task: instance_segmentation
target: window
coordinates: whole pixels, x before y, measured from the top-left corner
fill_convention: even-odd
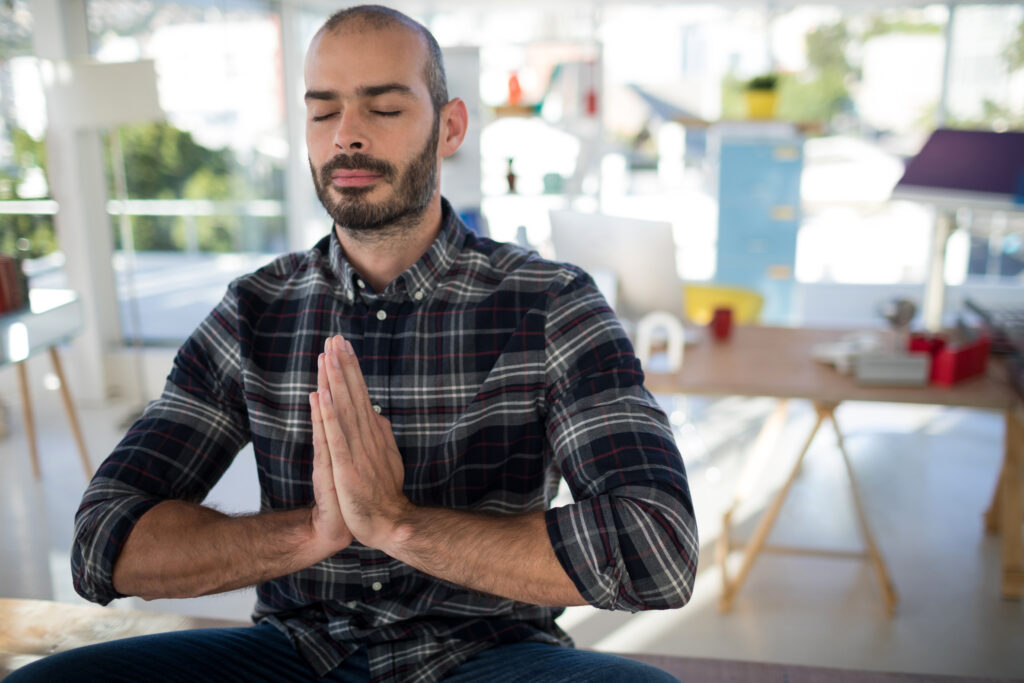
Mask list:
[[[33,276],[33,283],[59,284],[61,280],[59,269],[63,259],[57,249],[53,217],[57,205],[51,198],[45,172],[46,109],[36,60],[32,51],[32,16],[24,0],[14,0],[0,4],[0,253],[15,255],[24,260],[24,270]]]
[[[289,148],[285,136],[280,22],[268,3],[237,0],[207,4],[90,0],[88,8],[92,52],[98,60],[108,62],[154,59],[159,97],[167,120],[123,126],[107,133],[108,187],[124,338],[153,343],[178,343],[216,303],[230,280],[261,265],[288,248],[284,211],[284,169]]]

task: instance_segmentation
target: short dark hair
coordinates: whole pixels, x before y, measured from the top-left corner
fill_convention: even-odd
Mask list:
[[[428,58],[424,70],[425,79],[434,109],[435,115],[439,115],[441,109],[449,100],[442,52],[435,38],[426,27],[399,11],[379,5],[359,5],[340,10],[331,15],[322,26],[318,33],[334,32],[347,23],[358,22],[369,28],[377,30],[401,26],[414,30],[422,37],[427,46]]]

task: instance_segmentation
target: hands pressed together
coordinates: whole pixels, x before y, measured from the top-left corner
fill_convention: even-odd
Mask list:
[[[374,412],[358,361],[350,344],[339,335],[325,341],[324,353],[318,357],[318,389],[309,396],[312,418],[314,457],[312,478],[315,498],[312,520],[314,534],[327,556],[347,547],[354,538],[364,545],[386,551],[394,539],[401,522],[414,506],[403,493],[404,467],[388,420]]]

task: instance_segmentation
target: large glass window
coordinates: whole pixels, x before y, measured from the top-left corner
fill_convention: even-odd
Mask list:
[[[24,0],[14,0],[0,4],[0,252],[23,259],[24,269],[33,276],[33,283],[49,278],[52,285],[60,280],[58,272],[62,259],[58,252],[53,217],[57,207],[51,198],[45,172],[46,155],[45,150],[46,111],[36,58],[33,54],[32,35],[33,19]]]
[[[284,206],[284,170],[288,149],[284,121],[280,21],[269,3],[231,0],[213,3],[127,2],[119,0],[90,0],[88,8],[92,53],[104,63],[154,59],[160,101],[166,120],[134,124],[107,131],[108,188],[124,337],[152,343],[177,342],[194,327],[222,295],[228,280],[257,267],[288,248]]]

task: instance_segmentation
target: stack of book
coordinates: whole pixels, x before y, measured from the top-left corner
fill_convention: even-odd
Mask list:
[[[22,271],[20,261],[5,255],[0,254],[0,314],[22,310],[28,307],[29,301],[27,279]]]

